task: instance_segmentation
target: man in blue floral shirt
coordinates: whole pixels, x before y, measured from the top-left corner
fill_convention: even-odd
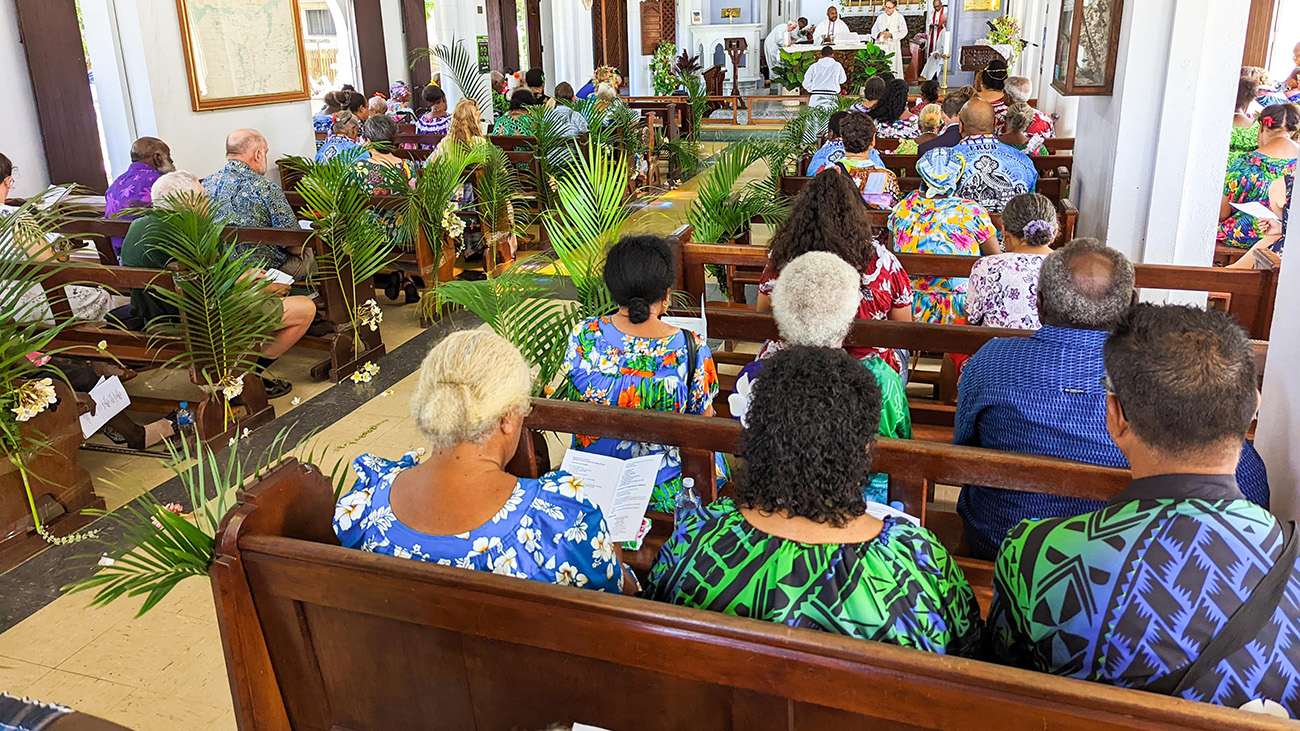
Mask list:
[[[265,137],[255,130],[241,129],[233,132],[226,139],[226,166],[201,181],[211,201],[214,214],[225,219],[228,226],[264,228],[297,228],[297,218],[280,186],[264,177],[269,167],[269,145]],[[314,258],[310,250],[292,249],[276,246],[255,246],[255,259],[264,266],[277,268],[298,279],[304,279],[315,271]],[[236,254],[243,253],[251,245],[239,244],[232,251]]]
[[[1000,141],[995,135],[997,117],[991,104],[975,97],[966,103],[959,114],[963,140],[952,147],[953,154],[962,154],[967,162],[956,191],[959,197],[977,201],[989,212],[1001,212],[1012,197],[1034,191],[1039,177],[1033,161],[1024,153]]]

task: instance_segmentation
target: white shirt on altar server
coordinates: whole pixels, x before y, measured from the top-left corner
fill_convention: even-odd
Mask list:
[[[896,78],[903,78],[903,71],[901,42],[906,38],[908,31],[906,20],[902,13],[898,12],[896,0],[886,0],[885,7],[885,12],[878,16],[872,29],[872,38],[884,51],[894,54],[892,59],[893,73]],[[888,34],[888,38],[881,38],[884,34]]]
[[[823,43],[823,39],[827,36],[833,36],[837,42],[841,42],[853,36],[852,32],[844,21],[839,18],[838,9],[833,6],[828,8],[826,19],[817,24],[813,37],[813,42],[818,44]]]
[[[832,57],[827,55],[823,56],[806,71],[802,86],[811,95],[810,106],[834,107],[834,97],[840,93],[841,87],[847,80],[847,75],[842,65]]]

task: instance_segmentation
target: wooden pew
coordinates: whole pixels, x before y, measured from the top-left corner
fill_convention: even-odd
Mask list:
[[[1071,153],[1075,145],[1075,138],[1056,137],[1045,140],[1044,144],[1050,153],[1057,155],[1064,153]],[[876,143],[876,149],[883,155],[893,153],[897,148],[901,140],[890,138],[877,138]]]
[[[1073,155],[1050,155],[1046,156],[1029,156],[1039,174],[1040,180],[1046,178],[1062,178],[1067,191],[1072,170],[1074,159]],[[881,156],[885,167],[894,172],[902,180],[912,178],[919,178],[916,168],[919,155],[902,155],[885,153]]]
[[[538,729],[578,721],[606,728],[672,731],[685,728],[754,730],[921,729],[987,729],[992,718],[1003,728],[1119,731],[1123,729],[1284,729],[1285,722],[1229,709],[739,617],[350,550],[338,546],[330,525],[334,507],[332,487],[320,472],[290,459],[242,491],[218,533],[211,575],[237,722],[241,731],[344,728],[365,731]],[[685,428],[703,449],[730,448],[740,428],[728,421],[620,409],[628,428],[601,421],[598,433],[680,441]],[[982,451],[881,443],[881,462],[917,474],[986,476],[991,471]],[[1095,496],[1115,493],[1127,478],[1122,472],[1035,460],[1032,466],[1007,462],[997,467],[1020,485],[1059,485]],[[589,406],[538,401],[530,427],[594,430]]]
[[[1040,178],[1034,192],[1040,193],[1052,201],[1061,210],[1067,207],[1073,207],[1072,203],[1068,205],[1068,179],[1056,177]],[[804,176],[778,176],[778,190],[783,197],[792,198],[798,195],[812,178]],[[918,177],[899,178],[900,191],[905,195],[918,189],[923,181]]]

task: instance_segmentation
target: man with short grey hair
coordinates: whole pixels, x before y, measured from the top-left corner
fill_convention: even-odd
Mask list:
[[[1067,459],[1110,467],[1128,467],[1128,461],[1111,440],[1106,428],[1106,397],[1102,348],[1112,329],[1121,321],[1135,300],[1134,267],[1121,253],[1093,239],[1077,239],[1049,255],[1041,267],[1037,299],[1042,328],[1031,337],[999,338],[989,342],[967,362],[961,376],[953,440],[955,444]],[[963,488],[957,505],[973,557],[991,560],[1008,532],[1024,519],[1066,518],[1102,509],[1102,502],[968,485]],[[1254,502],[1266,505],[1268,498],[1267,475],[1262,461],[1249,442],[1244,445],[1236,476],[1243,493]]]
[[[1007,99],[1008,107],[1017,103],[1028,103],[1032,94],[1031,80],[1026,77],[1015,76],[1007,79],[1004,90]],[[1035,119],[1026,131],[1027,135],[1032,138],[1051,138],[1055,136],[1054,121],[1051,116],[1034,107]]]

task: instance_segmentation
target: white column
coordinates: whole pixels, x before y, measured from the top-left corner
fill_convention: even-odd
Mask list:
[[[381,0],[380,5],[388,73],[390,81],[405,80],[409,85],[411,77],[411,69],[406,57],[406,47],[405,38],[402,31],[403,27],[401,0]],[[369,91],[382,91],[387,97],[388,89]],[[419,99],[415,99],[415,106],[419,105]],[[420,92],[413,89],[413,95]]]
[[[640,11],[640,0],[626,0],[627,6],[628,67],[625,71],[630,96],[649,96],[653,94],[649,66],[652,56],[642,55]]]
[[[556,41],[554,45],[554,79],[556,83],[567,81],[578,91],[590,80],[595,67],[591,11],[584,6],[581,0],[551,0],[553,30]]]
[[[137,136],[131,106],[120,101],[129,98],[126,75],[121,59],[118,36],[116,7],[113,0],[82,0],[80,5],[83,15],[85,40],[94,72],[94,83],[98,104],[98,114],[104,134],[104,144],[110,160],[110,180],[123,173],[130,164],[129,150]]]
[[[1283,266],[1279,272],[1277,298],[1262,391],[1262,401],[1256,429],[1256,447],[1267,465],[1273,513],[1284,519],[1300,519],[1300,499],[1297,494],[1297,487],[1300,483],[1300,378],[1296,377],[1294,364],[1300,356],[1300,268],[1293,260],[1290,266]],[[1288,233],[1286,247],[1292,252],[1300,251],[1300,227],[1293,223]],[[1300,206],[1293,197],[1290,206],[1290,219],[1300,221]]]
[[[440,44],[450,46],[455,41],[459,41],[472,58],[477,58],[477,36],[488,34],[485,10],[482,0],[441,0],[435,4],[435,8]],[[448,109],[454,109],[455,105],[462,97],[451,75],[444,70],[441,74],[442,87],[448,96]],[[493,120],[493,109],[480,109],[483,120]],[[490,74],[483,74],[484,84],[490,84]]]

